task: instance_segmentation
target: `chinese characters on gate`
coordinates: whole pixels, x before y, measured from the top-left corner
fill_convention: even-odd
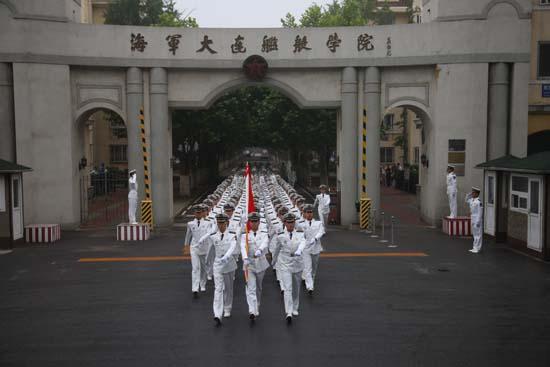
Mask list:
[[[364,33],[357,36],[356,41],[357,51],[362,52],[366,52],[374,50],[374,36],[367,33]],[[306,35],[296,35],[293,45],[288,45],[294,53],[306,52],[313,49]],[[279,42],[278,38],[274,36],[264,35],[262,39],[261,48],[261,53],[267,53],[279,50]],[[144,35],[131,33],[130,42],[131,51],[144,52],[148,44]],[[184,38],[182,34],[167,35],[165,39],[168,50],[172,55],[176,55],[177,50],[179,49],[180,43],[185,42]],[[213,55],[217,53],[214,41],[208,35],[204,35],[199,48],[194,52],[199,53],[206,51]],[[331,53],[336,53],[343,41],[336,32],[328,35],[325,45]],[[239,34],[229,48],[233,54],[243,53],[247,52],[246,42],[245,38]],[[389,36],[386,43],[387,51],[386,55],[391,57],[391,39]]]

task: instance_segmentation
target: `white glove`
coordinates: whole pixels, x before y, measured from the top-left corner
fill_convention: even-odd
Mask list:
[[[244,258],[243,260],[243,264],[246,266],[247,266],[251,263],[250,262],[249,258]]]
[[[302,251],[298,249],[294,254],[296,256],[301,256],[302,255]]]
[[[260,257],[262,255],[262,251],[258,249],[257,251],[256,249],[254,256],[256,257]]]

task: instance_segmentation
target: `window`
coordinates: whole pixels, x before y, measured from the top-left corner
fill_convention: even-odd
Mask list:
[[[419,147],[415,147],[414,150],[414,164],[418,165],[420,161],[420,149]]]
[[[530,182],[530,191],[531,189],[530,198],[530,205],[529,209],[530,213],[535,214],[539,214],[539,181],[534,180]]]
[[[5,212],[6,210],[6,203],[5,196],[6,192],[5,183],[5,176],[1,175],[0,176],[0,212]]]
[[[384,148],[380,148],[380,162],[385,163],[393,163],[394,161],[394,148],[392,147],[382,147]]]
[[[550,42],[539,42],[538,59],[538,78],[550,78]]]
[[[110,145],[110,159],[111,163],[123,163],[127,162],[127,145]]]
[[[383,125],[383,129],[386,130],[393,130],[394,126],[394,115],[392,114],[388,114],[384,116]]]
[[[494,204],[494,192],[495,186],[494,188],[495,182],[495,177],[493,176],[488,176],[488,196],[487,200],[488,204]]]
[[[20,181],[18,177],[14,177],[12,181],[13,183],[12,187],[13,199],[13,208],[16,209],[20,208]]]
[[[540,4],[543,5],[550,5],[550,0],[540,0]]]
[[[448,140],[448,164],[455,165],[455,174],[458,176],[465,176],[465,158],[466,144],[466,140],[462,139],[456,139],[454,140]]]
[[[528,207],[528,201],[529,181],[528,177],[524,176],[519,176],[513,175],[511,182],[511,198],[510,202],[512,211],[513,210],[522,212],[526,212]]]

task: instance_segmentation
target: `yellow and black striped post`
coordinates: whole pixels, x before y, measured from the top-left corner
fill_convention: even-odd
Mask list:
[[[360,228],[363,229],[370,229],[371,215],[371,199],[367,198],[361,198],[360,201]]]
[[[149,162],[147,148],[145,128],[144,119],[144,110],[141,106],[139,115],[140,123],[140,127],[142,148],[144,169],[144,176],[145,198],[141,203],[141,222],[148,224],[151,229],[153,228],[153,216],[151,196],[151,190],[149,170]]]
[[[361,194],[361,198],[367,198],[367,177],[366,179],[367,171],[367,155],[366,151],[367,147],[367,112],[366,107],[363,111],[362,132],[362,171],[361,188],[362,186]]]
[[[371,200],[367,196],[367,151],[366,153],[367,145],[367,112],[366,107],[363,111],[362,132],[362,159],[361,194],[359,210],[360,218],[360,229],[370,229],[371,215]]]

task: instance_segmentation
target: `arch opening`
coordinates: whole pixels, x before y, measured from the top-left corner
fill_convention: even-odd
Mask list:
[[[122,116],[113,109],[101,107],[94,107],[83,112],[76,120],[76,127],[79,139],[79,148],[78,177],[80,185],[80,223],[82,227],[103,227],[116,225],[127,220],[128,210],[128,142],[126,125]]]

